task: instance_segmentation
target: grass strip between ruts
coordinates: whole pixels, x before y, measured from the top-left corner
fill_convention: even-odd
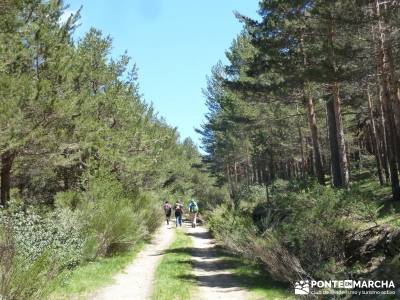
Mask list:
[[[190,298],[196,288],[194,280],[189,279],[192,271],[191,252],[192,241],[190,237],[186,235],[184,231],[178,229],[176,233],[176,238],[169,248],[165,252],[165,254],[162,259],[156,270],[152,299],[157,300],[186,300]]]

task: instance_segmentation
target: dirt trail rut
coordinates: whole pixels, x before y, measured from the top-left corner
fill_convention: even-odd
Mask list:
[[[173,227],[162,226],[155,235],[154,240],[141,251],[135,259],[132,264],[127,267],[124,272],[117,275],[114,283],[99,290],[88,298],[92,300],[146,300],[151,298],[155,270],[162,256],[164,250],[167,249],[174,236],[174,231]]]
[[[188,234],[192,237],[193,243],[193,274],[197,281],[199,287],[199,292],[194,299],[199,300],[242,300],[250,298],[250,295],[248,291],[240,287],[240,285],[232,274],[229,264],[228,266],[219,255],[214,242],[206,228],[203,227],[187,228]]]
[[[191,299],[200,300],[242,300],[249,299],[250,295],[248,291],[242,288],[233,275],[230,267],[220,256],[217,250],[208,230],[203,227],[190,228],[187,222],[185,228],[188,235],[192,237],[193,243],[192,249],[193,271],[193,276],[197,280],[198,288],[198,293]],[[147,300],[151,298],[153,289],[154,273],[157,266],[165,251],[173,240],[175,230],[174,226],[162,226],[156,234],[154,240],[141,251],[132,263],[121,273],[116,276],[114,283],[99,290],[87,298],[91,300]]]

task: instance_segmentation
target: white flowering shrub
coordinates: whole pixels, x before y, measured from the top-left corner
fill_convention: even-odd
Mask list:
[[[33,299],[45,299],[50,292],[52,279],[55,277],[59,270],[59,266],[56,259],[48,249],[35,258],[23,256],[17,246],[12,227],[8,224],[0,224],[0,299],[17,300],[22,299],[26,300]]]
[[[59,209],[49,212],[40,212],[32,208],[24,208],[20,207],[4,211],[0,211],[0,223],[9,225],[12,230],[18,255],[30,262],[34,262],[38,258],[46,251],[51,253],[57,260],[61,268],[77,265],[81,261],[82,253],[82,247],[84,238],[78,220],[78,213],[67,209]]]

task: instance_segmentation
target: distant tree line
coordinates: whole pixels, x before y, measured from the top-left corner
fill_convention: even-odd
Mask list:
[[[10,200],[13,189],[29,203],[53,204],[56,193],[68,191],[84,191],[88,186],[89,177],[97,170],[105,169],[121,182],[128,191],[136,193],[158,190],[176,195],[191,194],[205,195],[208,186],[212,189],[212,181],[200,166],[200,157],[194,144],[189,139],[181,142],[176,129],[171,127],[158,117],[153,108],[143,100],[138,88],[136,67],[130,63],[130,59],[125,53],[118,58],[111,58],[112,40],[93,27],[78,41],[72,36],[79,22],[79,11],[65,19],[63,1],[16,0],[0,2],[0,166],[0,204],[5,208]],[[198,182],[202,182],[201,186],[196,186]]]
[[[204,92],[209,110],[205,124],[199,131],[203,136],[204,148],[207,154],[205,160],[212,171],[223,182],[229,183],[231,195],[235,196],[242,185],[257,184],[268,185],[276,179],[301,179],[313,177],[323,186],[329,182],[336,188],[347,187],[355,177],[366,171],[374,173],[382,186],[390,183],[394,200],[400,200],[399,174],[400,162],[400,84],[399,79],[400,1],[367,0],[363,1],[345,0],[322,1],[318,0],[291,1],[279,0],[262,0],[260,4],[259,13],[260,19],[256,20],[237,14],[244,25],[243,30],[226,53],[229,62],[226,66],[219,62],[213,69]]]

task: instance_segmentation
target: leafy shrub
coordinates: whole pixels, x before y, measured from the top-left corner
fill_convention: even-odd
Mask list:
[[[0,211],[0,222],[4,224],[9,224],[13,232],[14,239],[18,249],[18,255],[29,261],[33,261],[39,258],[46,252],[51,252],[55,254],[61,267],[71,267],[78,264],[81,260],[82,256],[83,239],[78,214],[69,210],[63,209],[59,209],[48,212],[39,211],[33,207],[24,208],[20,206],[4,211]]]
[[[67,208],[73,210],[81,203],[82,199],[82,193],[80,193],[76,191],[68,191],[64,192],[61,192],[56,194],[55,199],[55,205],[61,208]]]
[[[210,228],[214,235],[216,239],[222,241],[227,247],[235,252],[239,253],[243,253],[246,251],[245,246],[248,241],[248,233],[252,231],[253,226],[250,221],[240,216],[238,212],[228,210],[226,207],[222,206],[214,210],[214,212],[209,218],[209,224]],[[246,234],[242,233],[246,232]]]
[[[144,195],[139,196],[127,194],[124,190],[122,184],[110,175],[106,173],[102,173],[91,179],[90,188],[83,196],[83,202],[79,209],[83,212],[82,217],[82,221],[85,227],[86,241],[84,255],[86,259],[93,259],[99,256],[104,256],[109,255],[117,251],[123,251],[130,247],[140,240],[144,238],[159,225],[160,218],[151,215],[156,211],[160,211],[159,206],[155,211],[154,204],[150,198]]]
[[[349,205],[344,201],[342,192],[325,187],[315,186],[308,191],[294,192],[283,192],[273,195],[272,200],[264,206],[266,219],[259,228],[264,231],[272,229],[274,234],[290,253],[299,259],[300,263],[304,268],[306,272],[315,276],[325,270],[327,273],[331,268],[325,267],[326,263],[333,259],[339,261],[343,261],[344,257],[344,237],[349,229],[348,223],[342,215]]]
[[[345,238],[357,228],[357,222],[363,224],[376,221],[380,207],[373,202],[368,194],[334,189],[313,184],[305,188],[301,182],[288,184],[282,181],[270,190],[269,201],[265,196],[265,192],[259,188],[251,187],[242,190],[239,194],[242,206],[241,210],[231,211],[223,207],[216,209],[210,219],[210,226],[216,237],[232,250],[245,256],[259,258],[274,277],[288,281],[293,279],[285,269],[312,277],[321,278],[328,278],[333,274],[339,274],[344,271],[342,266],[345,259]]]
[[[267,199],[266,188],[262,186],[258,185],[255,185],[251,186],[243,186],[239,192],[236,196],[237,202],[240,203],[241,208],[244,209],[248,208],[252,208],[255,204],[265,202]]]
[[[218,207],[209,220],[209,225],[216,239],[221,242],[230,250],[247,258],[260,261],[273,277],[279,280],[287,282],[293,282],[301,278],[306,277],[306,273],[302,268],[298,260],[294,255],[290,253],[274,234],[273,232],[266,232],[261,236],[257,234],[257,231],[250,218],[244,216],[238,212],[233,212],[228,210],[224,207]]]
[[[102,198],[86,207],[88,236],[86,254],[90,258],[107,255],[118,250],[123,250],[132,245],[145,236],[147,232],[143,221],[140,220],[140,214],[135,212],[129,199],[121,198],[117,200],[106,198]]]
[[[2,225],[0,228],[0,295],[2,295],[2,299],[14,300],[25,299],[43,299],[49,292],[50,283],[57,271],[58,267],[52,253],[49,251],[44,252],[34,259],[29,259],[19,254],[11,227]]]
[[[139,213],[139,218],[143,221],[148,233],[153,233],[160,225],[164,218],[163,210],[161,208],[162,199],[153,193],[143,193],[134,197],[134,208],[137,213]]]

